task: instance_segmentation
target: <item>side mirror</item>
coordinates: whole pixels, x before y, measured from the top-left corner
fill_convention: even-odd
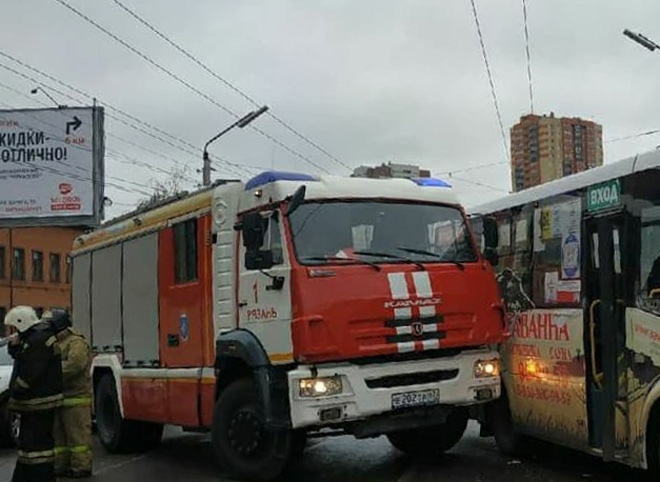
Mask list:
[[[483,232],[485,248],[487,249],[490,248],[494,249],[498,247],[499,243],[499,233],[497,223],[495,219],[491,217],[483,217]]]
[[[255,212],[253,213],[249,213],[244,216],[238,227],[242,231],[243,239],[243,244],[247,251],[255,251],[263,246],[264,238],[267,227],[268,220],[263,218],[259,212]]]
[[[246,251],[245,256],[245,268],[248,270],[265,270],[269,269],[273,267],[273,255],[272,251],[268,250],[260,250],[250,250]]]
[[[495,248],[489,247],[487,247],[484,252],[484,257],[492,266],[496,266],[499,262],[499,256]]]
[[[290,200],[288,206],[286,213],[286,216],[290,216],[304,201],[306,192],[306,188],[304,184],[295,191]]]

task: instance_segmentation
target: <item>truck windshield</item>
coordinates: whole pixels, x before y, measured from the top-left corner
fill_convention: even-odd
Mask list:
[[[403,262],[426,263],[459,263],[474,262],[478,259],[462,214],[457,208],[441,205],[367,201],[334,202],[311,202],[303,204],[290,216],[289,221],[297,259],[303,264],[339,263],[343,257],[347,261],[361,259],[376,263],[399,263]]]

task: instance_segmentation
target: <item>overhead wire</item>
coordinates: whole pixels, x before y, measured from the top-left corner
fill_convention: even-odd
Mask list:
[[[197,147],[191,143],[158,128],[132,115],[88,94],[83,91],[12,56],[0,50],[0,55],[13,61],[22,67],[33,72],[37,73],[54,82],[87,98],[92,98],[102,105],[136,122],[127,121],[109,113],[105,113],[108,117],[117,121],[152,138],[188,154],[197,160]],[[0,62],[0,67],[13,73],[16,75],[47,88],[60,95],[68,98],[76,102],[83,103],[80,99],[55,87],[28,75]],[[248,175],[253,175],[248,170],[244,169],[242,165],[237,163],[232,163],[218,156],[214,156],[221,162],[230,166],[228,169],[240,175],[236,169],[242,170]],[[143,125],[172,139],[168,140],[137,125],[135,123]]]
[[[152,171],[158,172],[169,176],[173,173],[154,165],[131,157],[121,152],[105,147],[106,157],[121,163],[134,165],[146,168]],[[29,99],[43,106],[47,107],[48,105],[36,99],[31,98],[22,92],[0,81],[0,86],[18,95]],[[23,115],[29,115],[39,121],[52,127],[58,127],[41,119],[34,115],[32,115],[25,111],[21,111]],[[140,187],[148,187],[143,184],[136,183],[133,181],[125,180],[130,184]],[[72,144],[68,146],[91,151],[91,149],[86,149],[82,146]],[[181,176],[186,180],[195,183],[195,180],[187,176]],[[56,141],[63,142],[63,139],[56,139]],[[114,178],[108,175],[107,178]],[[115,179],[123,180],[120,177]],[[11,108],[8,104],[3,104]]]
[[[466,168],[461,168],[437,172],[440,174],[447,174],[462,173],[496,166],[507,165],[509,161],[498,161],[494,162],[465,167]]]
[[[471,184],[488,189],[505,193],[509,194],[511,191],[484,183],[470,179],[466,179],[461,177],[457,177],[452,175],[451,174],[450,179],[458,180],[460,182]]]
[[[489,83],[495,111],[501,134],[503,146],[505,153],[505,157],[508,161],[509,157],[508,146],[503,122],[492,73],[489,62],[483,35],[475,3],[475,0],[470,0],[474,19],[486,71]]]
[[[173,173],[150,163],[133,158],[119,151],[106,147],[104,150],[112,156],[109,156],[118,162],[130,164],[147,168],[154,171],[169,175]],[[165,155],[154,150],[147,148],[136,143],[113,134],[106,131],[106,135],[126,143],[169,161],[173,163],[175,168],[179,165],[179,161]],[[44,107],[50,107],[46,103],[27,95],[23,92],[8,85],[0,81],[0,87],[1,87],[17,95],[30,100]],[[184,179],[193,183],[198,183],[194,178],[177,173]]]
[[[621,141],[634,139],[638,138],[652,135],[660,133],[660,129],[655,129],[643,132],[626,136],[615,138],[610,139],[603,141],[606,143],[620,142]]]
[[[147,55],[107,29],[91,18],[79,10],[72,6],[64,0],[54,0],[94,27],[102,32],[141,58],[145,61],[181,84],[193,92],[225,112],[235,118],[239,118],[239,115],[210,96],[197,88],[183,78],[157,62]],[[326,168],[311,160],[261,129],[253,125],[249,125],[249,127],[271,141],[302,160],[323,172],[330,173]]]
[[[88,170],[82,168],[61,160],[56,160],[58,164],[83,172],[86,176],[69,171],[63,171],[49,166],[29,164],[29,168],[51,172],[66,177],[70,177],[77,180],[88,182],[92,182],[93,185],[108,185],[127,192],[137,192],[150,197],[151,193],[140,189],[150,189],[149,186],[127,179],[115,176],[105,175],[106,178],[115,180],[138,187],[140,190],[126,188],[126,187],[109,182],[97,179],[92,175],[88,175]],[[93,149],[85,146],[74,144],[66,144],[65,139],[52,132],[44,130],[42,131],[48,135],[50,140],[64,144],[68,147],[75,149],[86,151],[91,153]],[[20,115],[27,115],[33,117],[43,124],[54,126],[53,124],[40,119],[26,111],[21,111]],[[15,107],[0,101],[1,104],[10,109],[16,109]],[[8,118],[8,113],[0,113],[0,117]],[[27,130],[34,130],[32,127]]]
[[[256,100],[234,84],[221,76],[196,57],[173,40],[119,0],[112,0],[115,4],[140,23],[152,32],[205,71],[220,82],[256,107],[262,106]],[[326,148],[313,141],[273,113],[270,110],[265,113],[276,122],[290,132],[313,147],[320,152],[348,170],[353,170],[346,163],[333,154]]]

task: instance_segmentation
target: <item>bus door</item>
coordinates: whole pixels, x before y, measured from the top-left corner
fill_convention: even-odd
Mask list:
[[[614,459],[614,453],[617,447],[617,431],[620,444],[621,436],[626,437],[625,430],[617,429],[616,404],[619,398],[619,355],[623,353],[625,330],[625,290],[624,279],[626,259],[624,245],[624,218],[621,212],[586,220],[583,258],[585,290],[585,339],[588,417],[590,446],[601,451],[604,460],[609,461]]]

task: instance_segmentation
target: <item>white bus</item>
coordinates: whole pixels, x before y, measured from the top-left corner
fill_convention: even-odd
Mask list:
[[[476,226],[483,215],[495,217],[499,226],[498,279],[507,308],[511,336],[500,348],[503,359],[503,397],[479,417],[485,430],[493,434],[502,452],[518,452],[525,437],[534,437],[591,453],[607,461],[616,461],[635,467],[659,471],[660,461],[660,151],[653,151],[534,187],[472,209]]]

